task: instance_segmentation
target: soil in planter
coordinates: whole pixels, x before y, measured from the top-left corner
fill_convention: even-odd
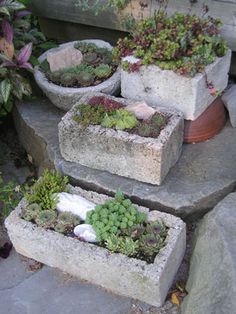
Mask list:
[[[129,133],[138,135],[142,137],[146,137],[157,138],[162,130],[168,123],[170,116],[165,115],[161,113],[157,112],[150,118],[147,120],[140,120],[136,118],[134,114],[125,110],[125,106],[121,103],[117,101],[107,98],[104,96],[96,96],[91,98],[87,104],[82,104],[77,106],[78,112],[73,116],[73,120],[79,122],[82,126],[86,127],[89,125],[101,125],[106,128],[112,128],[117,130],[121,130],[125,131]]]
[[[41,63],[40,68],[45,74],[48,80],[53,83],[60,86],[65,87],[77,88],[84,87],[95,86],[103,82],[113,75],[117,68],[117,63],[112,60],[112,52],[105,48],[101,48],[92,43],[87,43],[79,42],[74,45],[74,47],[80,50],[83,55],[82,63],[79,65],[74,67],[56,71],[52,72],[50,70],[49,64],[46,59]]]

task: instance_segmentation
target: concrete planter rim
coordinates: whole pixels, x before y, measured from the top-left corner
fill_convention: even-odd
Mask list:
[[[158,137],[154,138],[150,137],[143,137],[137,134],[133,134],[126,131],[121,130],[117,130],[110,128],[106,128],[100,125],[90,125],[85,128],[92,130],[95,134],[104,133],[109,134],[110,137],[118,138],[125,141],[129,141],[136,142],[140,144],[150,144],[157,147],[160,146],[164,146],[169,139],[167,137],[163,137],[162,134],[165,132],[171,133],[173,129],[173,124],[170,124],[170,121],[168,121],[165,127],[161,131]],[[174,121],[174,122],[178,120],[178,117],[183,117],[183,113],[178,110],[173,108],[169,108],[160,106],[154,111],[166,115]],[[73,115],[79,110],[75,108],[78,106],[76,105],[63,116],[59,124],[63,124],[64,119],[70,119],[70,123],[73,125],[77,125],[80,124],[72,119]],[[104,96],[113,100],[114,96],[108,95],[103,94],[98,92],[99,93],[95,93],[87,94],[82,99],[81,97],[80,103],[82,103],[84,98],[87,100],[91,95],[91,98],[95,96]],[[135,102],[134,100],[124,99],[121,98],[121,103],[128,105],[128,104],[132,104]],[[83,129],[83,127],[80,128]]]

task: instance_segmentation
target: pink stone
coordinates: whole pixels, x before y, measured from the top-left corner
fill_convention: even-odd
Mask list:
[[[72,46],[68,46],[70,47],[65,47],[53,52],[49,52],[47,55],[47,60],[50,66],[50,70],[53,72],[59,70],[76,66],[80,65],[83,57],[81,52],[77,49]]]
[[[134,102],[134,103],[127,106],[126,107],[125,109],[130,112],[134,113],[137,118],[140,119],[146,120],[150,118],[155,112],[155,110],[151,107],[146,104],[147,103],[143,101],[141,102]]]

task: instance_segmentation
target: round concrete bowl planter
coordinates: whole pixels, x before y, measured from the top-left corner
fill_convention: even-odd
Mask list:
[[[154,107],[161,106],[173,107],[183,112],[185,120],[196,120],[208,107],[217,97],[211,95],[210,91],[207,87],[205,74],[199,73],[192,78],[176,74],[176,73],[170,70],[163,70],[155,65],[150,65],[146,66],[141,66],[138,71],[129,73],[121,69],[121,95],[125,98],[137,100],[143,100]],[[216,58],[215,62],[209,65],[204,69],[207,76],[207,80],[213,83],[215,89],[221,92],[227,87],[229,70],[231,58],[231,52],[229,49],[225,56],[221,58]],[[141,60],[131,56],[129,56],[122,59],[122,62],[127,61],[130,63],[135,63]]]
[[[67,111],[86,93],[94,91],[98,92],[102,92],[106,94],[117,95],[120,90],[120,71],[119,66],[113,75],[102,83],[95,86],[76,88],[66,87],[62,87],[51,82],[49,82],[44,73],[40,69],[37,65],[34,70],[34,76],[36,81],[39,86],[54,105],[63,110]],[[47,51],[39,57],[39,61],[41,62],[45,60],[48,52],[57,51],[65,47],[72,46],[78,41],[75,41],[67,43],[61,45],[57,48],[53,48]],[[106,48],[110,50],[112,49],[112,46],[108,43],[104,41],[95,39],[96,40],[83,40],[83,42],[95,43],[98,47]]]
[[[130,178],[143,182],[160,185],[166,176],[170,169],[178,161],[182,149],[184,121],[182,113],[172,108],[168,109],[160,106],[157,110],[170,118],[168,123],[161,131],[158,138],[143,137],[123,131],[106,128],[99,125],[90,125],[84,129],[78,122],[74,121],[73,117],[76,113],[78,104],[87,104],[92,97],[105,95],[101,93],[91,93],[84,96],[62,119],[58,126],[59,130],[59,143],[62,156],[65,160],[78,163],[91,168],[107,171],[111,173]],[[105,96],[116,101],[121,102],[125,105],[133,104],[135,101],[109,96]]]
[[[185,224],[181,219],[169,214],[159,212],[155,210],[150,212],[147,208],[139,207],[139,210],[148,212],[148,220],[153,221],[161,219],[165,225],[169,228],[165,247],[162,248],[152,264],[148,264],[144,261],[128,257],[124,255],[111,253],[106,249],[93,244],[82,242],[74,238],[68,237],[51,230],[46,230],[20,218],[21,212],[27,204],[24,198],[15,210],[10,214],[5,223],[10,238],[17,252],[23,255],[36,260],[52,267],[55,267],[74,276],[105,288],[115,293],[143,301],[155,306],[161,306],[164,301],[185,253],[186,243],[186,228]],[[71,193],[78,194],[97,204],[103,204],[109,197],[99,194],[76,187],[77,188],[70,187]]]

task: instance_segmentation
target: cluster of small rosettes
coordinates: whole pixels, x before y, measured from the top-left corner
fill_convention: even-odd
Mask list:
[[[51,72],[48,64],[46,60],[41,63],[41,69],[46,75],[49,80],[54,83],[66,87],[86,87],[96,85],[102,82],[106,79],[109,78],[116,69],[117,65],[112,58],[112,52],[105,48],[101,48],[92,43],[79,42],[74,45],[74,47],[82,52],[83,56],[82,62],[80,65],[73,67]]]
[[[182,75],[193,76],[198,72],[202,72],[206,65],[214,62],[215,58],[224,56],[227,50],[226,42],[220,35],[219,29],[220,21],[209,17],[205,18],[201,18],[194,15],[176,13],[169,18],[164,11],[159,11],[155,16],[142,21],[138,24],[137,29],[134,34],[119,40],[116,47],[113,50],[113,57],[117,60],[128,55],[134,55],[135,57],[140,58],[143,65],[155,64],[165,70],[172,70]],[[131,71],[131,65],[124,64],[123,66],[127,71]],[[132,70],[138,70],[138,68]]]

